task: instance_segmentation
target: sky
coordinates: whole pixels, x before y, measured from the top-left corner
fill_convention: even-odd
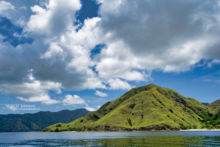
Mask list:
[[[0,114],[19,113],[34,113],[40,111],[56,111],[67,109],[85,108],[93,112],[107,102],[116,99],[130,89],[152,83],[175,90],[184,96],[194,98],[199,101],[210,103],[220,98],[220,0],[145,0],[139,0],[133,1],[127,0],[17,0],[0,0]]]

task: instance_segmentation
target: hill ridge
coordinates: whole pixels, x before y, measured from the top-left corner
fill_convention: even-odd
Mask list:
[[[56,124],[44,129],[44,131],[67,131],[71,130],[78,131],[104,131],[135,130],[176,130],[190,128],[200,128],[204,127],[204,122],[213,116],[213,112],[209,108],[196,100],[191,98],[187,98],[181,95],[177,92],[171,89],[160,87],[154,84],[150,84],[148,85],[131,89],[120,97],[112,101],[105,104],[98,110],[94,112],[91,112],[85,116],[74,121],[70,123],[64,124],[60,124],[56,128],[57,124]]]
[[[36,113],[16,114],[6,114],[0,115],[0,132],[15,132],[34,131],[40,131],[44,128],[55,123],[61,122],[65,123],[70,122],[85,115],[89,112],[85,109],[77,109],[75,110],[63,110],[56,112],[45,111],[41,111]]]

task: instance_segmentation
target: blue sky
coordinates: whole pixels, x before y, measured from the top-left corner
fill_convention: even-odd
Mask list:
[[[201,0],[179,2],[174,0],[165,1],[142,1],[114,0],[110,1],[92,0],[50,0],[46,1],[40,0],[27,1],[23,0],[10,1],[0,0],[0,114],[15,113],[31,113],[39,111],[57,111],[65,109],[87,108],[89,110],[95,110],[105,103],[113,100],[132,88],[154,83],[160,86],[174,89],[184,96],[194,98],[202,102],[212,102],[220,98],[220,46],[219,42],[220,8],[220,3],[216,0],[205,2]]]

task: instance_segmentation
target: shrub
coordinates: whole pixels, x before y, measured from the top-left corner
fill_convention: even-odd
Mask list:
[[[61,127],[61,124],[57,124],[56,127]]]
[[[172,113],[173,113],[173,110],[171,109],[168,110]]]
[[[133,109],[134,108],[136,104],[134,103],[132,104],[131,105],[130,103],[129,108]]]
[[[132,122],[130,118],[126,119],[128,120],[128,124],[131,126],[132,126]]]

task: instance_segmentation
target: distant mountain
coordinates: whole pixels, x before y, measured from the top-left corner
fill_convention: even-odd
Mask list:
[[[98,110],[94,112],[91,112],[85,116],[74,121],[70,123],[63,124],[63,123],[56,124],[44,129],[44,131],[67,131],[71,130],[78,131],[110,131],[133,130],[174,130],[194,128],[201,128],[205,127],[204,121],[205,122],[213,117],[214,112],[205,105],[191,98],[187,98],[181,95],[173,90],[167,88],[163,88],[153,84],[151,84],[146,86],[138,88],[134,88],[129,91],[122,96],[115,100],[111,102],[105,104]]]
[[[207,106],[210,104],[208,103],[201,103]]]
[[[44,128],[53,124],[61,122],[62,123],[67,123],[86,115],[89,111],[88,111],[85,109],[79,109],[75,110],[71,110],[73,111],[67,110],[65,110],[57,112],[50,112],[48,111],[44,112],[40,112],[32,114],[16,114],[0,115],[0,132],[12,132],[31,131],[40,131]]]
[[[215,112],[220,114],[220,100],[218,100],[208,105],[209,107],[210,108],[215,111]],[[220,115],[219,116],[220,118]]]

